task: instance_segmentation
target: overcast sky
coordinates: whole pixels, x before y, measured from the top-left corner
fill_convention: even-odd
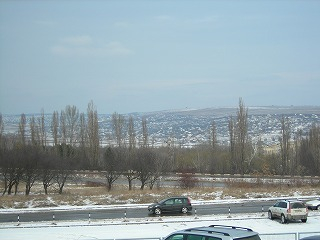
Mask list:
[[[39,113],[42,108],[46,114],[64,109],[66,105],[74,105],[82,112],[86,111],[88,103],[92,100],[96,106],[99,113],[119,113],[142,112],[175,109],[237,106],[241,96],[246,106],[287,105],[320,105],[320,1],[241,1],[204,1],[193,0],[155,1],[122,0],[112,1],[91,0],[71,1],[67,0],[51,1],[12,1],[0,0],[0,112],[4,114],[9,113]]]

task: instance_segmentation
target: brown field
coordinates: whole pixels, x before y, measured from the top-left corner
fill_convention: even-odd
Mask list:
[[[252,183],[244,182],[226,181],[226,187],[196,187],[189,189],[183,189],[180,187],[156,187],[151,190],[148,187],[141,191],[138,186],[134,186],[133,190],[129,191],[127,186],[115,185],[110,192],[103,183],[96,184],[91,182],[80,184],[67,184],[62,194],[58,194],[58,189],[54,186],[49,187],[48,195],[45,195],[41,183],[37,184],[33,187],[29,196],[24,195],[24,184],[20,183],[17,195],[0,195],[0,208],[4,209],[11,208],[22,208],[53,207],[67,205],[72,206],[95,205],[125,204],[130,203],[151,203],[166,197],[171,196],[184,195],[189,197],[194,200],[200,200],[237,199],[258,198],[281,197],[310,196],[320,195],[320,186],[319,182],[311,184],[307,184],[298,182],[294,182],[291,184],[264,184],[260,182],[256,182]],[[3,192],[3,183],[0,183],[1,189]]]

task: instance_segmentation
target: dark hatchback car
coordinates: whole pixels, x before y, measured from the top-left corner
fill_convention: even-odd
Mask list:
[[[171,197],[166,199],[159,201],[161,202],[154,203],[148,206],[148,210],[150,214],[154,214],[159,215],[163,213],[183,213],[185,214],[191,211],[192,211],[192,207],[190,199],[187,197]]]

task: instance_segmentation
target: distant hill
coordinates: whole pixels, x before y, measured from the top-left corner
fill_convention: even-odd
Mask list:
[[[143,113],[138,113],[124,114],[124,117],[133,116],[138,139],[141,135],[141,120],[144,116],[147,121],[150,143],[155,146],[165,146],[169,140],[176,145],[180,145],[184,147],[189,147],[206,142],[208,141],[210,125],[214,121],[217,129],[218,137],[218,141],[222,144],[228,144],[228,122],[231,116],[236,116],[238,107],[222,107],[220,108],[190,109],[171,110]],[[281,126],[280,121],[283,116],[288,117],[290,121],[293,134],[300,129],[306,134],[313,123],[320,124],[320,106],[265,106],[263,107],[248,107],[249,133],[254,142],[260,139],[267,145],[277,144]],[[112,137],[111,114],[99,114],[100,134],[101,140],[104,145],[113,143]],[[20,115],[3,115],[3,119],[5,127],[4,132],[14,133],[18,131],[18,126],[20,119]],[[50,138],[50,132],[51,114],[46,114],[46,126]],[[30,118],[33,115],[25,115]],[[40,116],[35,114],[35,117]]]

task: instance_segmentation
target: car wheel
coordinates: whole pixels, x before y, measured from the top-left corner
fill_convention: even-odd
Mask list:
[[[268,211],[268,218],[271,220],[275,219],[274,218],[271,211]]]
[[[307,219],[301,219],[302,222],[305,223],[307,222]]]
[[[284,224],[287,222],[287,221],[284,215],[282,213],[281,218],[281,223]]]
[[[188,210],[187,207],[183,207],[181,210],[182,213],[185,214],[189,211]]]
[[[154,211],[154,212],[156,215],[160,215],[161,213],[161,209],[160,208],[156,208]]]

